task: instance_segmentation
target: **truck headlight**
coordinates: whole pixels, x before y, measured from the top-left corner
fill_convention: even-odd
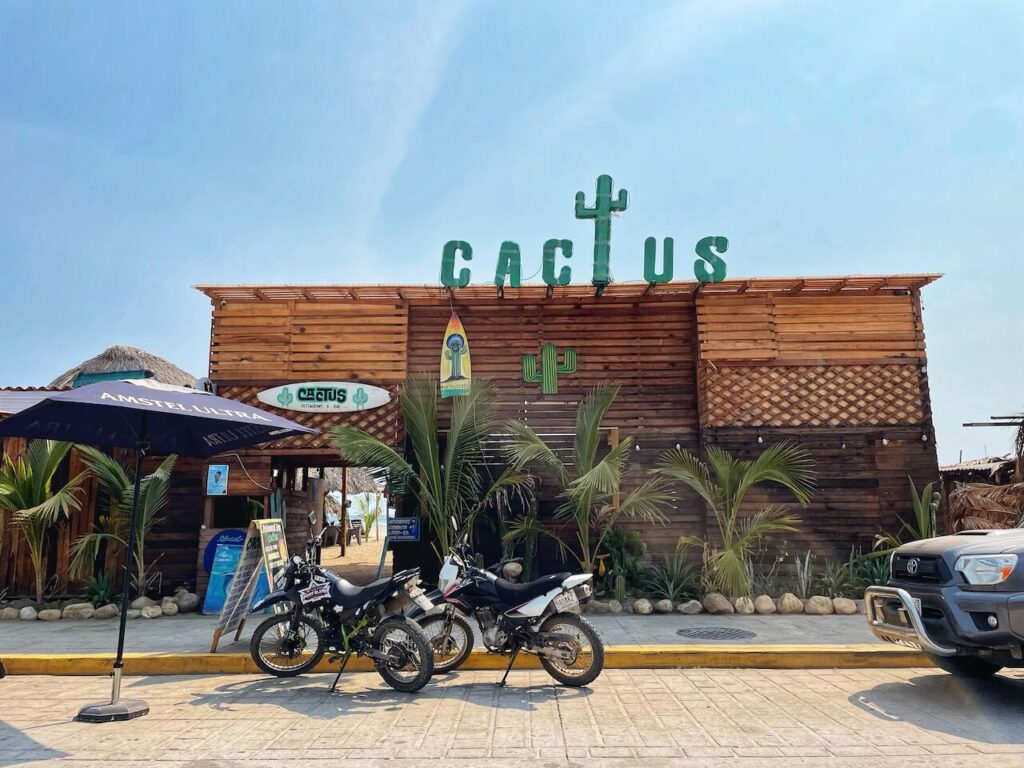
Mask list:
[[[969,584],[976,585],[994,585],[1005,581],[1012,573],[1017,563],[1017,554],[1005,554],[1003,555],[967,555],[959,557],[955,564],[955,570],[961,573]]]

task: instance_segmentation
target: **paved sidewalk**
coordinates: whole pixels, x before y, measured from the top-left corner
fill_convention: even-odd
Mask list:
[[[840,645],[878,643],[867,629],[864,616],[757,616],[665,615],[637,616],[622,614],[588,616],[600,633],[606,645],[638,645],[709,644],[707,639],[689,639],[676,634],[679,629],[701,627],[721,627],[750,630],[755,637],[723,640],[729,644],[772,645]],[[116,644],[117,620],[34,622],[9,621],[0,622],[0,653],[93,653],[112,652]],[[131,620],[128,624],[126,646],[132,652],[209,652],[217,617],[191,614],[171,618]],[[221,640],[220,651],[247,651],[249,634],[263,617],[255,616],[247,620],[240,643],[231,643],[232,635]]]
[[[70,722],[79,707],[108,693],[108,682],[93,678],[8,678],[0,682],[0,766],[69,764],[84,768],[129,765],[199,768],[331,764],[350,758],[362,768],[419,768],[427,760],[445,760],[466,768],[516,763],[517,768],[648,765],[657,768],[719,765],[724,758],[733,766],[952,766],[956,768],[1024,766],[1024,672],[1014,672],[970,686],[940,671],[910,670],[607,670],[589,690],[558,687],[542,672],[513,672],[507,689],[496,688],[497,672],[471,672],[439,677],[416,696],[395,693],[373,673],[346,675],[338,694],[328,694],[329,675],[280,680],[253,676],[126,678],[124,695],[144,697],[152,713],[137,721],[97,725]]]

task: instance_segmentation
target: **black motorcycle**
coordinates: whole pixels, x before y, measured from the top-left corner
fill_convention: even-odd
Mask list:
[[[604,646],[594,627],[578,613],[580,604],[592,595],[591,574],[559,573],[521,584],[503,579],[499,574],[508,560],[487,568],[478,568],[464,536],[451,550],[441,569],[437,591],[428,594],[427,599],[436,604],[444,604],[444,611],[423,616],[427,612],[417,606],[406,615],[415,617],[428,637],[433,650],[436,673],[452,671],[464,663],[473,648],[473,629],[463,615],[475,616],[487,652],[510,656],[509,663],[499,684],[503,686],[519,652],[536,653],[544,669],[563,685],[578,687],[588,685],[602,672],[604,661]]]
[[[400,615],[390,615],[384,606],[404,594],[421,606],[432,607],[417,584],[420,569],[409,569],[364,586],[354,585],[314,563],[317,543],[311,539],[306,559],[294,555],[286,567],[281,588],[267,595],[251,609],[256,612],[272,605],[283,611],[266,619],[255,629],[250,642],[250,653],[256,664],[266,673],[280,677],[292,677],[313,669],[326,652],[331,663],[341,659],[341,666],[331,687],[333,692],[352,654],[370,657],[383,680],[394,689],[404,692],[419,691],[433,675],[433,656],[429,642],[415,622]]]

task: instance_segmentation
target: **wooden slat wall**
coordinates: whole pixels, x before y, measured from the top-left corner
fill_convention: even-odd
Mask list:
[[[790,296],[774,294],[750,295],[701,295],[697,300],[700,359],[717,363],[740,364],[758,361],[799,364],[819,362],[865,362],[916,361],[924,358],[923,328],[911,295],[833,296]]]
[[[692,449],[698,448],[698,429],[694,341],[696,334],[693,298],[685,294],[666,297],[629,298],[595,297],[518,299],[514,302],[495,298],[454,305],[467,331],[474,376],[496,383],[504,417],[527,423],[568,455],[575,432],[576,403],[590,386],[611,379],[621,383],[620,393],[604,424],[618,427],[622,437],[632,436],[641,448],[633,454],[624,494],[644,480],[662,452],[677,445]],[[452,308],[434,303],[412,303],[409,319],[409,371],[438,375],[443,334]],[[545,342],[577,348],[577,373],[559,377],[559,394],[544,396],[539,385],[522,382],[521,361],[524,354],[538,354]],[[645,536],[652,551],[668,551],[682,532],[703,531],[704,513],[694,500],[687,497],[668,513],[670,524],[645,528]]]
[[[406,373],[406,344],[407,308],[400,304],[340,302],[289,301],[229,304],[214,310],[211,334],[210,377],[218,381],[237,383],[326,379],[346,379],[388,383],[404,380]]]

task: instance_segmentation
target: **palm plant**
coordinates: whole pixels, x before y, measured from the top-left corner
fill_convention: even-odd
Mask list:
[[[381,511],[379,495],[374,493],[376,500],[375,504],[371,504],[370,498],[365,494],[361,494],[356,498],[356,503],[368,541],[371,532],[376,530]]]
[[[99,506],[99,514],[93,531],[78,538],[72,547],[71,575],[77,577],[90,572],[103,544],[127,549],[130,519],[134,488],[134,478],[122,464],[112,457],[92,447],[78,446],[88,470],[97,478],[104,495]],[[177,457],[172,455],[166,458],[155,471],[141,480],[138,504],[138,518],[134,548],[134,568],[138,578],[139,590],[143,589],[148,577],[144,546],[145,537],[164,520],[159,514],[166,504],[170,475]]]
[[[57,491],[52,488],[53,478],[72,445],[68,443],[45,440],[30,441],[25,453],[16,460],[6,455],[0,471],[0,512],[11,512],[13,521],[19,527],[27,545],[34,573],[36,602],[42,605],[45,568],[45,551],[49,530],[61,517],[68,518],[71,512],[79,510],[81,503],[78,494],[84,473],[73,478]]]
[[[682,448],[669,451],[661,459],[657,472],[682,483],[693,490],[706,502],[716,522],[716,539],[687,536],[679,537],[678,548],[695,547],[701,551],[704,577],[709,587],[734,596],[748,595],[750,590],[749,561],[766,535],[795,530],[799,519],[787,513],[784,506],[769,504],[747,517],[740,514],[746,493],[758,483],[771,482],[787,488],[801,506],[806,506],[814,488],[813,463],[807,451],[791,443],[785,442],[767,447],[754,461],[737,459],[725,450],[713,446],[706,449],[707,464]]]
[[[498,492],[522,484],[527,477],[517,469],[506,469],[486,488],[480,469],[484,461],[483,443],[498,427],[493,384],[475,379],[467,395],[453,398],[451,419],[445,442],[442,448],[437,406],[438,388],[437,379],[416,377],[408,380],[398,394],[410,447],[410,455],[406,457],[379,439],[355,427],[338,425],[330,430],[330,441],[345,460],[355,465],[381,467],[388,469],[390,486],[399,495],[412,494],[419,500],[420,508],[436,538],[434,549],[440,561],[454,542],[455,530],[449,521],[454,518],[460,529],[471,530],[475,518],[492,504]]]
[[[695,598],[699,594],[701,578],[697,568],[679,551],[666,556],[662,562],[656,564],[648,571],[645,586],[648,593],[657,599],[669,599],[675,603],[683,600]]]
[[[623,518],[651,523],[665,521],[659,507],[671,499],[661,478],[650,479],[626,495],[619,504],[613,503],[620,489],[627,464],[632,454],[633,441],[627,437],[598,460],[602,423],[619,390],[619,384],[605,383],[592,388],[583,398],[578,406],[575,438],[571,463],[567,467],[550,447],[529,426],[511,421],[507,426],[510,433],[507,455],[516,469],[532,468],[555,479],[562,489],[562,503],[554,512],[555,519],[574,528],[577,548],[568,547],[560,537],[534,520],[526,531],[514,524],[506,536],[512,540],[533,533],[542,533],[555,539],[562,549],[576,558],[584,572],[593,572],[597,553],[601,553],[603,542],[618,520]]]
[[[912,478],[908,477],[910,485],[913,514],[913,522],[901,521],[901,531],[896,534],[888,533],[876,535],[874,548],[878,551],[878,556],[887,554],[897,548],[905,541],[915,541],[936,536],[936,514],[941,502],[941,493],[934,487],[934,483],[928,483],[919,494]]]

